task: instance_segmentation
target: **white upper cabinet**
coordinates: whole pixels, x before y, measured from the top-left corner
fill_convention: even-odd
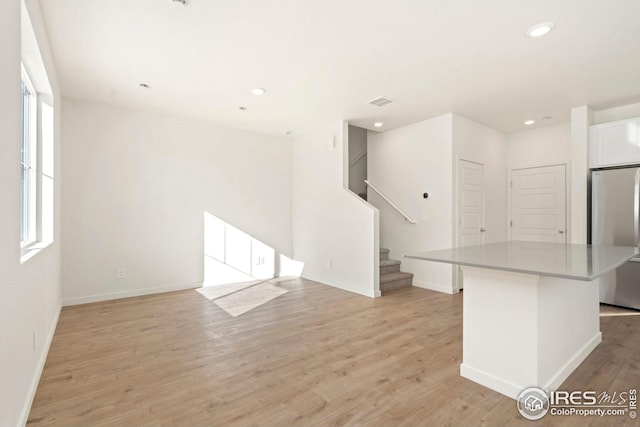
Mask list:
[[[640,128],[640,118],[636,118],[591,126],[589,138],[589,164],[590,168],[594,168],[611,166],[640,163],[640,140],[639,136]]]

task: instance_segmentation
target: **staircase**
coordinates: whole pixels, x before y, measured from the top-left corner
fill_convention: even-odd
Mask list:
[[[413,273],[400,272],[400,261],[389,259],[389,249],[380,248],[380,290],[382,294],[400,288],[412,286]]]

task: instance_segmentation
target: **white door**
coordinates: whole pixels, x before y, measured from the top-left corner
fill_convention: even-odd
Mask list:
[[[512,240],[519,240],[566,243],[566,176],[565,165],[512,170],[510,179],[511,201],[511,214],[510,227]]]
[[[458,231],[457,246],[463,246],[475,245],[484,243],[484,204],[483,165],[481,164],[464,160],[459,160],[458,169],[457,213],[458,223]]]
[[[457,246],[464,246],[475,245],[484,243],[484,177],[483,164],[468,161],[459,159],[458,163],[457,206]],[[458,290],[463,289],[463,280],[461,268],[458,266],[454,266],[454,282]]]

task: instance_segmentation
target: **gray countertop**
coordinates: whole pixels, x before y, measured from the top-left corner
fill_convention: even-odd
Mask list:
[[[597,246],[578,244],[566,244],[518,241],[503,242],[408,254],[403,255],[407,258],[509,271],[546,276],[588,281],[595,279],[603,274],[613,270],[638,254],[638,248],[634,247],[610,246]]]

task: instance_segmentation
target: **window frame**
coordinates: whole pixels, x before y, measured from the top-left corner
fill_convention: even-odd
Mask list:
[[[21,249],[25,249],[39,242],[39,228],[38,224],[39,198],[39,156],[40,148],[38,130],[38,94],[34,87],[32,81],[23,64],[21,64],[21,138],[20,142],[21,152],[20,160],[21,176],[20,234]],[[25,190],[24,176],[28,176],[28,189]],[[25,97],[24,89],[29,93],[28,98]],[[28,105],[25,106],[25,99],[28,99]],[[25,196],[29,197],[25,205]],[[29,151],[25,158],[25,150]]]
[[[36,36],[26,4],[22,0],[21,9],[21,81],[31,95],[28,99],[28,109],[21,108],[21,122],[23,113],[28,120],[26,124],[18,122],[30,137],[23,140],[22,136],[14,141],[16,150],[20,150],[15,159],[19,163],[15,170],[21,176],[15,180],[20,182],[20,197],[18,217],[16,225],[17,230],[21,264],[26,262],[54,243],[56,236],[55,212],[57,199],[56,192],[55,166],[58,147],[56,147],[57,118],[56,99]],[[29,141],[29,147],[25,150],[31,153],[23,159],[22,150],[27,145],[22,141]],[[23,185],[22,176],[28,176],[28,185]],[[23,160],[29,160],[28,168],[23,169]]]

